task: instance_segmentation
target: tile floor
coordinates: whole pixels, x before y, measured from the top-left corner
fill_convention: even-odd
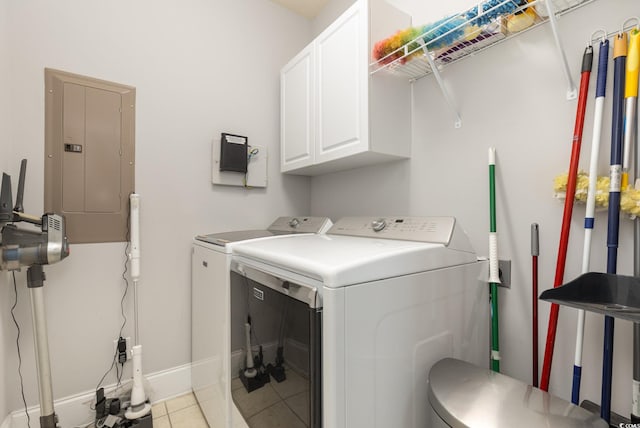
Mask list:
[[[270,428],[274,427],[303,428],[308,427],[308,380],[303,376],[296,373],[292,370],[287,370],[287,380],[281,383],[273,381],[248,394],[237,377],[232,382],[232,394],[241,412],[248,420],[248,425],[254,428]],[[154,404],[152,408],[153,424],[154,428],[209,428],[193,393],[189,393],[184,395]]]
[[[309,424],[309,410],[308,406],[309,388],[308,379],[292,370],[287,370],[287,378],[283,383],[278,383],[273,379],[262,387],[258,389],[248,393],[238,378],[233,379],[231,385],[233,398],[240,412],[246,419],[251,428],[271,428],[276,427],[299,428],[306,428]]]
[[[154,428],[208,428],[208,425],[200,409],[195,397],[192,392],[178,397],[154,404],[152,408],[153,424]]]

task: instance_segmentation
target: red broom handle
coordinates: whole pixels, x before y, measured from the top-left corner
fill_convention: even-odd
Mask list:
[[[576,118],[566,193],[559,246],[554,283],[554,288],[562,284],[563,280],[573,207],[576,188],[578,166],[587,99],[588,89],[591,71],[591,61],[589,61],[589,68],[585,67],[585,58],[583,58],[583,62]],[[559,308],[558,304],[553,303],[551,307],[543,365],[540,383],[540,389],[548,391],[558,318]],[[593,49],[590,45],[584,53],[586,58],[588,50],[592,56]]]
[[[531,226],[531,244],[532,266],[532,372],[533,387],[538,387],[538,305],[538,266],[539,244],[539,227],[537,223],[533,223]]]

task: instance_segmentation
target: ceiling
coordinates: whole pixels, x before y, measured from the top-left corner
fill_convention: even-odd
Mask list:
[[[329,0],[272,0],[272,1],[281,5],[301,15],[310,19],[314,18],[318,13],[326,4]]]

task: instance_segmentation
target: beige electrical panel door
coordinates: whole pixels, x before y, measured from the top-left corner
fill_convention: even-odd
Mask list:
[[[89,243],[127,241],[128,197],[134,189],[135,88],[51,69],[45,69],[45,94],[46,98],[45,125],[45,211],[63,214],[66,218],[67,235],[71,243]]]

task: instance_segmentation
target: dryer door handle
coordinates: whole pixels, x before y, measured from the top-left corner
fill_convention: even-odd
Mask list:
[[[278,277],[255,268],[247,266],[234,260],[231,264],[231,270],[243,276],[275,291],[293,298],[304,303],[312,308],[322,308],[320,296],[316,287],[297,283],[282,279]]]

